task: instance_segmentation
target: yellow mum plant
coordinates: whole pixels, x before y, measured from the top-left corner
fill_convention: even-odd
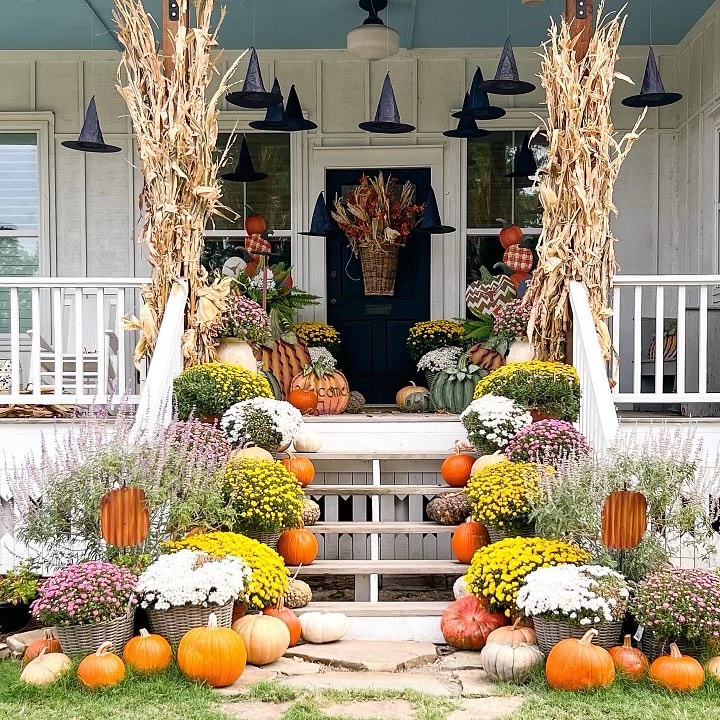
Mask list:
[[[304,322],[294,326],[293,331],[299,340],[309,347],[324,347],[330,351],[332,355],[337,355],[341,341],[340,334],[336,328],[326,323],[318,322]]]
[[[234,530],[241,532],[276,532],[289,527],[296,527],[301,516],[304,495],[300,481],[280,462],[255,459],[232,460],[227,466],[225,472],[225,485],[228,498],[236,517]]]
[[[456,322],[445,320],[434,320],[418,322],[410,328],[407,340],[407,347],[414,361],[418,362],[422,356],[431,351],[450,346],[457,345],[459,340],[464,337],[464,329]]]
[[[471,477],[465,489],[465,493],[470,503],[473,519],[486,525],[500,529],[508,529],[517,528],[528,523],[530,513],[534,502],[539,499],[539,476],[538,467],[531,463],[517,463],[509,461],[503,461],[484,468]]]
[[[557,540],[534,537],[533,538],[516,537],[505,539],[479,549],[475,554],[465,578],[466,583],[471,593],[480,599],[485,598],[488,602],[491,609],[504,611],[509,618],[516,610],[516,602],[518,591],[529,573],[539,568],[566,564],[579,565],[585,564],[590,558],[589,554],[577,546]]]
[[[191,535],[181,540],[167,543],[166,548],[171,551],[186,549],[204,552],[214,557],[232,556],[241,558],[252,570],[250,581],[246,586],[243,601],[250,610],[258,610],[275,604],[286,592],[289,584],[289,573],[281,556],[267,545],[240,534],[229,532],[211,532],[213,533]]]

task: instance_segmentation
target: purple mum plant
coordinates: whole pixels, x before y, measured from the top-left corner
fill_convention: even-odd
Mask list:
[[[512,461],[519,462],[536,462],[548,465],[555,466],[560,462],[569,458],[588,455],[590,451],[589,444],[583,435],[569,422],[555,419],[548,419],[539,421],[520,429],[509,442],[504,451],[507,458]]]
[[[272,336],[270,323],[267,312],[256,302],[245,296],[235,292],[227,300],[227,310],[223,313],[221,323],[215,328],[213,334],[215,339],[230,338],[261,344],[268,343]]]

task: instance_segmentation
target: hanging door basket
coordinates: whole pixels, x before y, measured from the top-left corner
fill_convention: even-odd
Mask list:
[[[190,606],[173,607],[166,610],[158,610],[154,608],[147,608],[147,614],[151,631],[165,638],[171,645],[176,646],[187,632],[195,628],[207,626],[210,614],[215,613],[219,627],[231,627],[234,601],[230,601],[222,606],[212,604],[206,607]]]
[[[364,245],[360,247],[359,253],[362,269],[365,296],[393,296],[395,283],[399,249],[399,245],[383,245],[380,250]]]

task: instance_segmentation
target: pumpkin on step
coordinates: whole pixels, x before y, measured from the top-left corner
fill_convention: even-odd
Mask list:
[[[683,656],[674,642],[670,646],[670,654],[658,658],[650,665],[649,672],[650,679],[671,691],[682,692],[695,690],[701,687],[705,678],[705,673],[703,667],[696,659],[689,656]]]
[[[445,482],[452,487],[465,487],[470,479],[472,467],[475,461],[473,456],[460,452],[459,448],[455,448],[454,453],[444,460],[441,466],[441,474]]]
[[[498,452],[488,455],[481,456],[474,461],[471,470],[471,477],[485,468],[498,463],[503,462],[507,459],[502,452],[498,451]]]
[[[441,619],[441,632],[446,642],[453,647],[464,650],[481,650],[485,645],[489,634],[494,630],[506,624],[507,619],[503,612],[492,612],[488,609],[487,602],[470,595],[459,599],[448,605]]]
[[[400,411],[411,412],[430,412],[432,405],[430,398],[430,392],[426,387],[418,386],[412,381],[409,386],[401,389],[396,395],[396,402]]]
[[[465,297],[467,305],[471,312],[478,317],[485,315],[490,315],[497,309],[506,305],[516,297],[516,291],[509,277],[504,274],[493,276],[487,268],[483,266],[480,270],[480,278],[472,283],[467,287]]]
[[[301,412],[304,415],[314,412],[317,408],[318,402],[318,397],[314,390],[298,388],[291,391],[288,397],[288,402]]]
[[[231,460],[251,459],[260,460],[274,461],[274,458],[272,454],[263,448],[258,447],[253,443],[245,443],[241,449],[233,451],[230,456]]]
[[[347,625],[348,619],[346,615],[339,613],[310,612],[300,616],[300,620],[302,631],[302,637],[306,642],[316,644],[321,644],[338,641],[344,636],[347,630]]]
[[[453,553],[459,562],[464,563],[470,563],[476,551],[491,542],[486,528],[483,524],[473,521],[466,521],[458,526],[452,537],[451,545]]]
[[[488,372],[473,364],[469,364],[467,353],[460,358],[457,369],[442,371],[437,374],[431,389],[431,398],[433,406],[438,410],[456,414],[462,413],[469,405],[472,400],[475,387],[480,380]]]
[[[589,629],[581,639],[571,638],[562,640],[554,646],[548,655],[546,663],[546,677],[551,689],[567,691],[576,691],[603,688],[612,684],[615,676],[615,667],[612,659],[607,650],[592,643],[592,638],[599,634],[596,629]]]
[[[301,636],[301,626],[299,618],[295,612],[284,605],[282,596],[274,607],[267,607],[262,610],[263,614],[271,616],[281,620],[288,628],[290,635],[290,640],[289,647],[294,647],[298,642]]]
[[[297,456],[292,453],[288,452],[288,458],[282,459],[282,463],[297,479],[304,488],[311,484],[315,476],[315,469],[311,460],[301,456]]]
[[[283,558],[286,564],[291,566],[310,565],[316,559],[319,549],[318,542],[313,532],[304,528],[301,523],[301,527],[285,530],[280,536],[277,543],[277,551]]]
[[[429,518],[434,522],[445,525],[456,525],[466,520],[471,513],[471,507],[465,493],[461,491],[460,492],[450,493],[440,495],[429,502],[426,508],[426,512]]]
[[[301,430],[300,434],[295,437],[293,444],[296,452],[311,453],[316,453],[322,445],[322,439],[319,433],[311,430]]]

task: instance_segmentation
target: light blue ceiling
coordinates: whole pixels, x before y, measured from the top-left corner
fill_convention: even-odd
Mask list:
[[[509,29],[514,46],[537,46],[546,36],[549,15],[559,17],[565,6],[565,0],[548,0],[541,6],[523,6],[520,0],[389,0],[390,24],[400,32],[402,47],[494,47],[502,44],[508,30],[508,8],[510,13]],[[347,30],[361,23],[365,15],[357,6],[357,0],[225,0],[228,12],[220,37],[221,47],[238,50],[252,44],[259,48],[296,49],[343,48]],[[112,18],[113,0],[0,0],[0,49],[66,50],[117,49]],[[648,44],[650,40],[650,17],[652,13],[652,43],[676,45],[709,7],[714,0],[627,0],[629,17],[624,38],[627,44]],[[145,0],[146,7],[158,19],[161,0]],[[612,11],[620,8],[626,0],[607,0],[606,9]],[[381,14],[387,21],[387,11]]]

